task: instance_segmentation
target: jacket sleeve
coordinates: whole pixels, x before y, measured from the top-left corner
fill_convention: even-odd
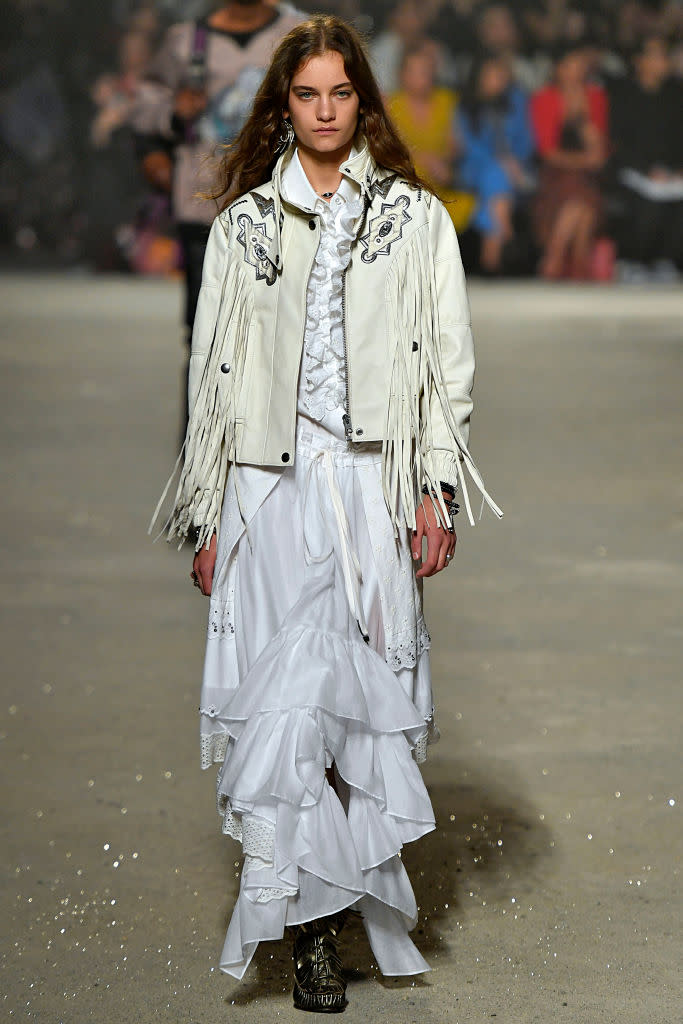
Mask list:
[[[462,441],[467,447],[472,406],[471,394],[474,378],[475,365],[470,313],[463,266],[457,236],[450,217],[443,204],[434,197],[431,202],[430,215],[430,238],[434,269],[439,328],[439,356],[450,409]],[[430,406],[432,426],[432,460],[438,479],[453,486],[457,485],[458,475],[457,466],[460,456],[454,443],[453,434],[446,421],[441,403],[436,395],[432,395]]]
[[[190,418],[194,409],[204,369],[214,338],[218,318],[222,287],[226,272],[226,265],[229,253],[226,234],[219,215],[214,220],[208,238],[203,265],[201,284],[192,332],[190,364],[188,378],[188,405]]]
[[[220,217],[215,218],[209,236],[203,265],[202,278],[192,335],[188,382],[188,399],[189,419],[186,440],[185,458],[201,467],[204,463],[197,448],[197,439],[202,433],[202,424],[196,421],[202,411],[196,408],[201,385],[214,344],[229,253],[226,235]],[[217,487],[220,474],[220,462],[213,462],[205,471],[198,473],[197,488],[192,517],[193,525],[198,529],[204,526],[208,519],[214,493]]]

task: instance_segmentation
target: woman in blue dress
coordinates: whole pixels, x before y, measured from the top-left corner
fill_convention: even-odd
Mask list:
[[[513,209],[520,199],[534,188],[535,182],[532,166],[534,140],[529,118],[527,96],[512,80],[509,66],[506,59],[490,55],[474,60],[456,116],[456,130],[462,149],[461,184],[477,196],[477,207],[471,224],[481,235],[480,263],[484,270],[495,273],[501,269],[504,246],[514,237]]]

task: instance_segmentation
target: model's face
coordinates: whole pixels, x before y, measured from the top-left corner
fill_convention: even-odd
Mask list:
[[[296,71],[290,83],[288,110],[283,112],[291,121],[298,142],[306,149],[322,154],[332,154],[350,147],[357,128],[359,109],[359,98],[346,73],[342,56],[333,50],[311,58]]]

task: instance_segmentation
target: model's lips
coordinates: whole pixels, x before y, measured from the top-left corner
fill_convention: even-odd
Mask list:
[[[335,133],[339,130],[335,128],[322,128],[318,129],[314,129],[314,133],[321,134],[330,134]]]

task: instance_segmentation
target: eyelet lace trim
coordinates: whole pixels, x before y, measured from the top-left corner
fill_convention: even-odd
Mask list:
[[[241,843],[245,860],[243,871],[245,876],[252,870],[257,870],[263,866],[272,866],[275,858],[275,827],[268,821],[253,815],[243,817],[234,813],[226,796],[218,792],[217,797],[218,809],[223,819],[222,832]],[[286,887],[264,887],[258,890],[255,899],[256,903],[264,903],[297,895],[298,889]]]
[[[207,635],[209,639],[233,639],[235,634],[235,630],[232,611],[233,607],[232,592],[228,596],[228,602],[220,605],[216,604],[211,604],[207,630]]]
[[[270,888],[264,887],[259,890],[256,900],[257,903],[267,903],[274,899],[281,899],[297,895],[298,890],[290,888]]]
[[[244,856],[248,858],[257,859],[267,865],[272,865],[274,861],[275,847],[275,829],[273,823],[254,815],[248,815],[244,817],[233,812],[229,800],[225,795],[217,791],[217,803],[218,811],[223,819],[222,832],[242,844]],[[220,786],[220,772],[216,784]]]
[[[418,633],[416,637],[414,631],[395,634],[385,640],[385,661],[395,671],[405,668],[414,668],[420,655],[431,647],[431,637],[423,620],[418,627]]]
[[[202,769],[207,769],[217,763],[222,763],[225,757],[230,737],[227,733],[207,734],[200,735],[200,763]]]
[[[440,733],[434,721],[433,711],[431,716],[425,720],[427,731],[417,742],[413,750],[413,756],[415,761],[419,764],[424,763],[427,759],[427,749],[429,745],[438,742],[440,737]]]

